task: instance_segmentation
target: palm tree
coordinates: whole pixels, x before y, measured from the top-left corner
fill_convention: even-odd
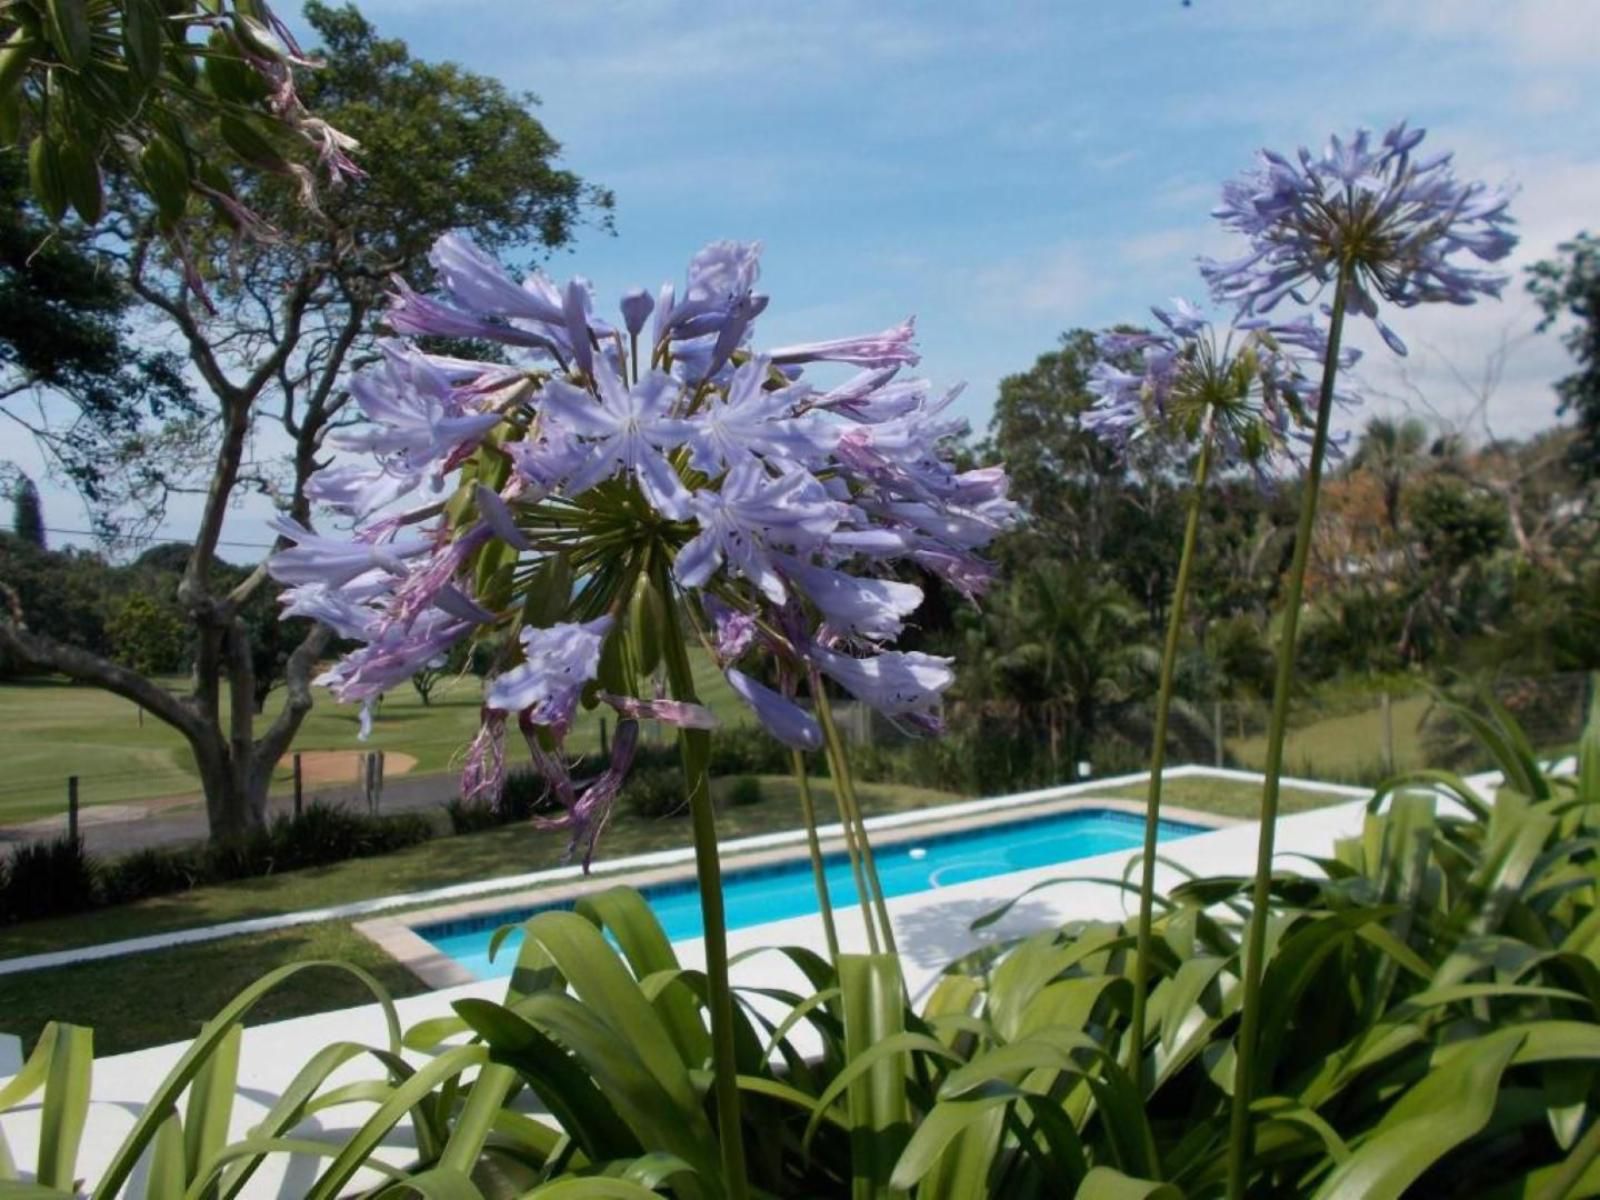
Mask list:
[[[995,617],[995,632],[1002,650],[995,665],[1003,689],[1019,707],[1026,722],[1041,721],[1048,739],[1052,773],[1059,778],[1063,733],[1067,735],[1072,774],[1093,741],[1104,708],[1123,701],[1154,675],[1155,651],[1135,603],[1119,586],[1073,565],[1048,560],[1034,564],[1006,593]]]
[[[1368,421],[1350,465],[1352,469],[1366,469],[1379,480],[1383,490],[1385,517],[1391,532],[1398,534],[1403,489],[1429,453],[1430,441],[1428,426],[1421,420],[1412,416],[1398,419],[1376,416]]]

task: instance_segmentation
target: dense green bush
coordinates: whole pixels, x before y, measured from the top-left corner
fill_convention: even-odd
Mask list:
[[[94,907],[96,903],[96,883],[94,863],[86,852],[81,839],[64,836],[51,840],[16,845],[0,862],[0,921],[17,921],[78,912]]]
[[[736,776],[727,789],[725,795],[726,803],[733,807],[746,807],[761,803],[764,798],[764,794],[761,782],[757,776]]]
[[[622,800],[634,814],[644,819],[651,820],[683,816],[689,813],[683,773],[675,768],[655,766],[636,767],[628,777],[621,794]]]
[[[79,839],[18,845],[0,863],[0,921],[26,920],[131,902],[208,885],[393,852],[430,839],[436,833],[433,819],[426,812],[375,816],[353,810],[313,803],[299,817],[279,816],[263,831],[231,843],[148,848],[102,862],[86,853]]]

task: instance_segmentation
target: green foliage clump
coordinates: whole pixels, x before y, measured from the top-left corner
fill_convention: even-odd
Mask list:
[[[734,778],[725,793],[726,802],[733,807],[747,807],[761,803],[765,797],[760,779],[754,776],[739,776]]]
[[[103,861],[86,853],[80,838],[21,844],[0,861],[0,922],[28,920],[137,901],[216,883],[251,878],[393,852],[428,840],[436,834],[432,818],[426,813],[404,813],[379,816],[313,802],[298,817],[281,815],[264,829],[240,839],[208,845],[153,847]]]
[[[636,767],[630,773],[622,791],[621,800],[639,817],[652,820],[686,816],[689,811],[683,773],[675,768],[655,766]]]
[[[174,605],[160,603],[147,594],[133,593],[116,605],[106,625],[106,634],[114,661],[142,674],[174,674],[184,669],[192,649],[190,632]]]

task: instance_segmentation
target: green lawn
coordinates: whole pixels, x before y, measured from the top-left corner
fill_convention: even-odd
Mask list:
[[[28,1050],[47,1021],[60,1020],[93,1028],[96,1055],[116,1054],[189,1038],[232,997],[266,973],[289,962],[332,959],[365,967],[396,998],[428,990],[419,980],[346,924],[331,923],[298,927],[276,932],[68,966],[50,971],[0,977],[0,1030],[21,1035]],[[292,977],[262,1000],[250,1014],[249,1025],[371,1002],[371,994],[349,974],[332,969],[310,969]]]
[[[1254,819],[1259,811],[1262,790],[1261,783],[1213,777],[1191,776],[1165,779],[1162,790],[1162,804],[1170,804],[1228,817]],[[1342,797],[1336,794],[1282,786],[1280,790],[1280,812],[1287,814],[1345,802],[1354,797]],[[1143,801],[1147,796],[1146,786],[1143,782],[1124,785],[1108,790],[1106,794]]]
[[[132,802],[198,794],[199,786],[187,745],[175,731],[146,715],[141,724],[137,706],[110,693],[50,677],[0,683],[0,812],[0,823],[20,821],[64,810],[68,774],[80,776],[80,799],[84,805]],[[369,749],[408,753],[418,759],[412,774],[449,770],[478,727],[481,698],[480,681],[470,676],[441,681],[426,708],[410,686],[396,689],[384,702],[368,743],[357,741],[358,710],[320,693],[294,744],[300,751]],[[727,723],[743,721],[745,711],[707,655],[691,647],[697,689],[705,703]],[[581,713],[568,744],[579,752],[597,746],[599,712]],[[279,711],[284,699],[280,688],[269,697],[263,724]],[[287,788],[292,770],[286,757],[275,776],[280,790]],[[184,681],[171,679],[168,686],[181,690]]]
[[[1371,708],[1345,715],[1329,717],[1287,732],[1283,760],[1287,774],[1327,780],[1374,780],[1385,775],[1382,709],[1375,700]],[[1420,769],[1426,765],[1419,724],[1433,701],[1426,694],[1396,698],[1391,707],[1396,772]],[[1264,735],[1228,740],[1228,749],[1248,769],[1263,769],[1267,739]]]

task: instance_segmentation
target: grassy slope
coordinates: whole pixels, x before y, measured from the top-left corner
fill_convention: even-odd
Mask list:
[[[1162,786],[1162,803],[1190,808],[1219,815],[1252,820],[1259,810],[1262,785],[1226,779],[1202,777],[1169,778]],[[1282,786],[1280,790],[1280,811],[1287,814],[1344,802],[1351,798],[1329,793]],[[1109,790],[1106,794],[1143,801],[1147,798],[1145,783],[1134,783]]]
[[[1283,763],[1287,774],[1326,779],[1369,778],[1383,774],[1383,725],[1381,709],[1375,702],[1374,707],[1348,715],[1331,717],[1289,732],[1285,742]],[[1415,770],[1425,765],[1419,725],[1432,700],[1424,694],[1395,699],[1392,709],[1396,771]],[[1229,741],[1229,748],[1246,768],[1260,770],[1265,762],[1266,739],[1264,735]]]
[[[0,822],[20,821],[62,811],[68,774],[78,774],[83,804],[123,803],[197,793],[199,785],[187,745],[175,731],[146,715],[141,726],[136,706],[112,694],[52,677],[4,683],[0,692]],[[479,723],[480,685],[474,677],[442,681],[425,708],[411,687],[398,689],[386,699],[368,743],[357,742],[357,708],[339,705],[323,692],[295,740],[295,750],[366,749],[406,752],[418,759],[412,774],[446,770],[470,740]],[[704,652],[690,648],[701,699],[726,722],[742,721],[744,711]],[[579,752],[597,745],[599,712],[581,714],[568,743]],[[262,723],[275,716],[283,701],[281,689],[269,697]],[[288,786],[291,768],[286,757],[276,775],[280,789]],[[182,680],[168,680],[169,687],[182,688]]]

